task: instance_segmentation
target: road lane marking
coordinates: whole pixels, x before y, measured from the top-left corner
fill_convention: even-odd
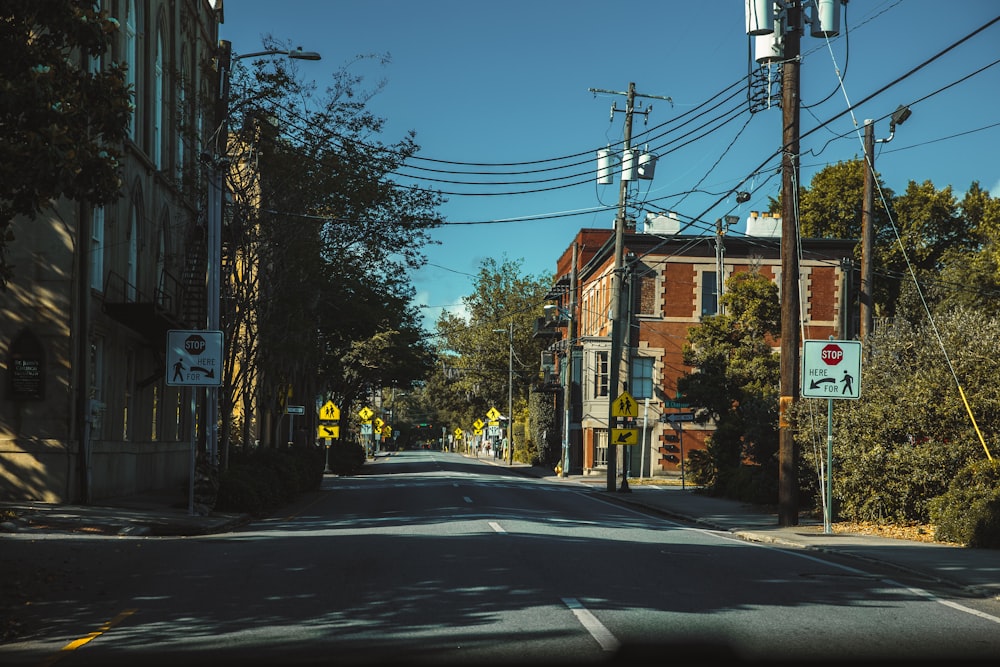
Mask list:
[[[465,502],[470,504],[473,502],[471,498],[467,496],[465,496],[464,499]]]
[[[563,603],[569,608],[584,627],[598,643],[604,651],[615,651],[620,647],[620,643],[614,635],[587,609],[576,598],[562,598]]]
[[[72,641],[60,649],[59,653],[55,655],[50,659],[42,663],[38,667],[48,667],[66,655],[66,653],[74,651],[107,632],[133,614],[138,610],[133,608],[124,610],[113,618],[102,625],[95,631]]]
[[[503,534],[507,532],[495,521],[491,521],[487,524],[497,533]]]

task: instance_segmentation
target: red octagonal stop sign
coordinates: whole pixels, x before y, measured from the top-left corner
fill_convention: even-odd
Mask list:
[[[844,353],[842,349],[838,344],[830,343],[822,348],[820,357],[825,364],[832,366],[839,364],[844,358]]]

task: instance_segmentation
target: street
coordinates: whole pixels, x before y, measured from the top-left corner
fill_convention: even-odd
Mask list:
[[[926,582],[848,562],[741,541],[725,533],[686,526],[616,503],[587,487],[525,478],[489,461],[430,451],[399,453],[366,465],[363,474],[350,477],[327,476],[321,489],[275,515],[230,533],[199,537],[11,536],[2,542],[5,569],[37,587],[20,615],[22,636],[0,646],[0,663],[34,665],[199,663],[226,664],[403,664],[414,663],[575,664],[651,658],[659,660],[800,661],[993,661],[1000,653],[1000,604],[993,600],[966,600]],[[34,576],[11,572],[13,566],[29,568]]]

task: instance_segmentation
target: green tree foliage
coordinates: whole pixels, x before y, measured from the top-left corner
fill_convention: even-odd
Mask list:
[[[119,25],[104,12],[95,11],[94,3],[81,0],[6,0],[0,7],[0,128],[0,289],[6,289],[12,268],[6,264],[6,247],[14,240],[10,225],[16,215],[33,218],[55,199],[63,197],[96,205],[110,204],[120,196],[119,161],[131,114],[131,92],[125,84],[124,66],[112,63],[92,73],[88,60],[107,54]]]
[[[378,138],[385,121],[369,112],[366,105],[382,84],[366,90],[363,78],[342,67],[323,90],[304,82],[295,61],[278,57],[243,60],[235,58],[230,98],[230,156],[239,156],[228,176],[235,200],[227,247],[233,284],[240,292],[232,295],[234,319],[226,326],[235,350],[245,350],[246,359],[232,368],[258,373],[257,382],[264,408],[277,412],[290,392],[304,402],[319,394],[331,397],[345,410],[371,390],[396,383],[402,387],[424,377],[433,363],[433,350],[425,340],[407,274],[425,261],[421,251],[430,241],[430,231],[440,224],[438,194],[399,185],[392,175],[419,150],[412,133],[392,144],[383,144]],[[269,38],[264,41],[264,49],[290,49]]]
[[[962,307],[938,313],[933,324],[928,319],[916,324],[898,317],[892,325],[878,328],[865,342],[862,372],[861,399],[854,401],[834,401],[834,454],[833,487],[835,511],[844,519],[904,524],[929,521],[929,500],[944,493],[957,473],[973,461],[987,458],[979,433],[990,443],[1000,428],[1000,389],[995,381],[1000,368],[995,352],[1000,346],[1000,321],[994,316]],[[795,405],[794,418],[804,460],[818,472],[826,453],[826,404],[806,399]]]
[[[442,404],[449,407],[448,422],[466,430],[477,417],[482,418],[491,406],[507,414],[510,357],[510,332],[513,331],[513,392],[515,413],[526,405],[529,388],[537,382],[540,366],[540,354],[546,343],[533,337],[536,320],[541,317],[544,298],[551,285],[551,276],[521,275],[522,260],[511,260],[505,256],[499,261],[493,258],[483,260],[471,294],[463,298],[466,316],[445,311],[436,323],[439,339],[440,377],[435,381]]]
[[[780,309],[776,284],[756,271],[735,273],[727,281],[723,296],[724,314],[704,318],[701,325],[690,329],[683,353],[685,363],[696,370],[678,379],[678,389],[689,403],[697,408],[696,419],[702,421],[715,420],[716,430],[707,442],[707,453],[710,463],[702,461],[701,466],[713,483],[711,491],[715,494],[771,503],[776,497],[777,469],[776,465],[779,362],[771,348],[780,331]]]
[[[938,191],[929,180],[919,184],[911,181],[905,193],[895,198],[896,225],[891,242],[879,243],[875,249],[877,298],[883,304],[876,309],[879,315],[893,316],[900,299],[904,299],[902,307],[914,308],[912,293],[905,301],[907,285],[912,286],[914,275],[918,283],[929,283],[937,280],[948,258],[974,250],[977,245],[973,224],[962,212],[950,186]]]
[[[904,314],[922,310],[922,296],[931,295],[934,300],[947,301],[955,297],[968,304],[977,303],[995,309],[996,299],[987,302],[980,296],[1000,284],[997,268],[1000,264],[1000,256],[993,242],[1000,230],[1000,215],[997,202],[974,181],[960,203],[949,187],[939,190],[929,181],[918,183],[911,181],[902,195],[897,195],[883,184],[877,173],[873,213],[874,237],[873,259],[875,312],[878,317],[893,317],[900,308]],[[864,190],[864,160],[857,159],[828,166],[815,174],[808,188],[801,191],[799,218],[803,235],[808,237],[859,239],[854,258],[860,262]],[[772,200],[772,211],[781,210],[779,200]],[[913,275],[922,286],[919,292],[913,288]],[[982,286],[978,294],[968,290],[971,285]]]
[[[946,250],[939,280],[931,282],[928,291],[931,302],[959,305],[986,310],[994,314],[1000,313],[1000,200],[993,198],[977,184],[973,182],[960,204],[961,213],[971,227],[974,245],[972,249],[955,248]]]
[[[814,175],[808,190],[803,190],[800,201],[800,217],[801,233],[806,238],[860,239],[862,234],[865,162],[861,158],[848,161],[836,163],[821,170]],[[877,202],[873,214],[875,231],[881,231],[880,238],[884,237],[890,227],[885,206],[881,205],[882,196],[892,205],[894,194],[879,180],[875,194]]]

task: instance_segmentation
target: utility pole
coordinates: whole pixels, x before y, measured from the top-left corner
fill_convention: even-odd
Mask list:
[[[798,526],[798,452],[786,413],[799,394],[800,315],[799,268],[797,249],[798,226],[796,205],[799,185],[800,41],[803,24],[801,2],[794,0],[787,3],[787,29],[784,34],[784,53],[782,83],[782,111],[783,115],[782,154],[781,306],[779,438],[779,526]]]
[[[860,298],[860,338],[864,342],[873,329],[874,296],[873,291],[873,273],[874,219],[876,175],[874,161],[874,143],[887,143],[893,139],[897,125],[903,124],[911,114],[910,108],[900,104],[890,117],[890,133],[888,137],[876,140],[874,136],[874,121],[870,119],[864,120],[864,138],[863,143],[865,158],[864,165],[864,198],[862,216],[862,248]]]
[[[874,207],[874,121],[867,118],[864,122],[864,137],[863,141],[864,151],[864,178],[862,220],[862,240],[860,290],[860,338],[864,342],[870,333],[873,325],[872,259],[874,237],[873,213]]]
[[[573,351],[576,344],[576,305],[578,244],[574,242],[572,249],[572,265],[570,279],[570,295],[568,313],[568,327],[564,354],[563,385],[563,406],[564,412],[563,435],[563,458],[561,468],[563,477],[568,476],[571,465],[571,448],[572,440],[570,434],[573,407],[572,403]]]
[[[628,181],[623,172],[620,182],[618,209],[615,221],[615,245],[614,268],[612,277],[610,314],[612,322],[611,343],[610,375],[608,385],[608,411],[607,432],[608,436],[607,453],[607,491],[616,491],[618,463],[618,448],[612,441],[611,434],[614,421],[614,402],[620,391],[621,384],[622,324],[622,302],[621,295],[623,262],[624,230],[626,222],[626,208]],[[623,156],[630,157],[635,91],[635,82],[630,82],[626,97],[623,149]],[[612,115],[618,109],[612,106]]]
[[[618,448],[612,441],[611,433],[614,422],[614,404],[622,388],[621,373],[622,369],[624,304],[623,298],[624,232],[627,221],[626,210],[628,186],[633,177],[624,167],[635,167],[636,161],[631,153],[631,140],[635,98],[640,97],[673,101],[668,97],[640,94],[635,93],[635,83],[631,81],[627,92],[615,91],[591,88],[589,92],[625,95],[626,99],[623,147],[623,166],[619,194],[618,211],[615,221],[615,248],[614,269],[612,277],[610,314],[612,322],[610,372],[608,391],[608,418],[607,491],[614,491],[618,473]],[[651,105],[639,112],[647,116],[652,109]],[[627,480],[623,480],[622,490],[627,491]],[[623,111],[612,105],[612,113]]]

